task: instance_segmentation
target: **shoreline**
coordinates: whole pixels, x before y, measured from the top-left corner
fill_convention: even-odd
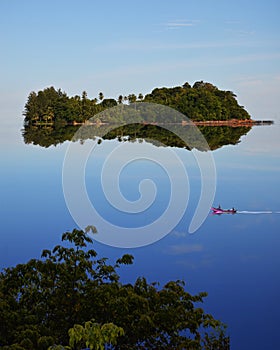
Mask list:
[[[225,126],[238,127],[245,126],[250,127],[258,125],[270,125],[274,124],[274,121],[270,120],[256,120],[248,119],[250,120],[243,119],[245,120],[237,119],[231,119],[229,120],[220,120],[214,121],[216,120],[208,121],[193,121],[189,123],[184,121],[183,120],[182,125],[189,125],[193,123],[195,125],[200,126],[198,125],[205,126]]]
[[[221,126],[240,127],[245,126],[243,127],[248,127],[264,125],[270,125],[274,124],[274,120],[268,120],[236,119],[231,119],[229,120],[220,120],[198,121],[186,121],[182,120],[182,122],[176,123],[171,123],[150,122],[144,121],[140,122],[137,124],[161,126],[162,125],[174,125],[189,126],[193,125],[200,126]],[[101,122],[93,122],[89,121],[81,122],[77,122],[73,121],[75,122],[64,124],[70,126],[95,125],[99,127],[103,125],[112,125],[115,123]],[[45,125],[52,126],[56,124],[53,122],[37,122],[31,125],[36,126],[47,126]],[[122,126],[120,125],[125,125],[123,121],[116,125]]]

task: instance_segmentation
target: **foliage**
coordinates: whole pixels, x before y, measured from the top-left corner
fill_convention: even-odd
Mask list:
[[[68,331],[70,339],[69,344],[71,348],[75,348],[78,344],[80,348],[85,345],[88,348],[92,350],[103,350],[106,344],[117,345],[117,337],[124,335],[124,330],[120,327],[118,327],[112,323],[108,323],[101,325],[93,321],[89,321],[85,323],[85,326],[75,324],[73,328]]]
[[[161,290],[155,282],[150,284],[142,277],[137,279],[134,284],[122,284],[117,270],[121,265],[130,265],[133,261],[133,257],[127,253],[113,264],[109,264],[107,258],[98,258],[95,250],[87,246],[92,244],[92,238],[82,230],[75,229],[71,232],[67,232],[62,235],[62,240],[65,244],[56,246],[51,250],[43,250],[41,259],[32,259],[26,263],[4,269],[0,275],[0,345],[2,349],[18,349],[41,350],[50,348],[57,349],[67,349],[66,343],[75,350],[84,345],[97,349],[105,346],[116,349],[229,349],[229,340],[224,332],[223,325],[196,305],[206,297],[206,293],[192,295],[187,292],[182,281],[170,281]],[[86,230],[95,232],[95,227],[89,226]]]
[[[215,86],[210,83],[201,81],[195,83],[192,88],[187,82],[182,87],[166,88],[156,88],[149,94],[145,96],[145,102],[152,102],[167,105],[179,111],[192,120],[199,120],[203,121],[208,120],[218,120],[241,119],[249,119],[250,117],[243,107],[238,105],[235,95],[230,91],[224,91],[220,90]]]
[[[69,346],[56,345],[56,344],[49,347],[48,350],[67,350],[75,349],[85,347],[91,350],[103,350],[106,346],[106,348],[111,345],[117,345],[117,337],[124,335],[124,332],[122,328],[117,326],[112,323],[107,323],[103,325],[98,324],[94,320],[86,322],[84,326],[77,324],[74,325],[72,329],[71,327],[68,332],[69,336]]]
[[[133,93],[126,96],[119,95],[117,100],[111,98],[105,99],[102,92],[99,93],[99,98],[89,99],[85,90],[81,96],[68,97],[66,93],[61,91],[61,89],[56,90],[54,87],[49,87],[37,93],[33,91],[29,95],[24,109],[25,125],[51,125],[62,122],[69,124],[82,123],[91,118],[95,121],[98,113],[122,103],[127,100],[130,104],[134,104],[138,101],[150,102],[165,105],[177,110],[187,117],[192,120],[218,120],[241,119],[251,119],[245,108],[238,104],[236,97],[231,91],[222,91],[210,83],[201,81],[195,83],[192,88],[187,82],[182,86],[170,88],[156,88],[149,94],[144,97],[141,93],[137,96]],[[170,122],[167,116],[149,115],[151,120],[141,120],[152,122]],[[101,120],[104,122],[116,122],[115,118],[111,115],[111,119]],[[120,121],[124,121],[120,115]]]

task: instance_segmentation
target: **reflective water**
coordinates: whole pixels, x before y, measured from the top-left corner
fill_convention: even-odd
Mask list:
[[[193,152],[178,148],[172,149],[184,165],[188,178],[179,173],[171,178],[181,190],[177,195],[178,206],[173,208],[173,214],[186,199],[186,208],[181,218],[169,234],[152,244],[137,248],[118,248],[95,241],[95,247],[99,254],[113,259],[128,251],[135,256],[135,264],[123,270],[122,275],[123,281],[130,281],[143,274],[150,281],[159,281],[163,283],[171,279],[184,279],[190,292],[207,291],[209,295],[205,301],[205,309],[226,323],[231,337],[232,349],[276,349],[278,342],[278,317],[280,310],[278,299],[280,291],[280,189],[279,185],[280,163],[280,127],[276,125],[255,127],[241,137],[241,143],[234,145],[227,144],[211,152],[216,168],[216,186],[213,204],[228,208],[234,207],[238,209],[238,214],[213,215],[209,212],[201,226],[192,235],[188,232],[201,192],[201,174]],[[47,148],[16,142],[8,147],[6,140],[2,140],[1,155],[1,219],[0,266],[4,267],[26,261],[32,257],[39,257],[41,250],[58,244],[62,232],[78,227],[67,207],[63,193],[62,174],[64,158],[70,142]],[[167,169],[176,169],[174,158],[169,155],[170,147],[160,147],[144,142],[151,155],[131,162],[122,169],[119,184],[121,192],[127,201],[139,201],[134,213],[124,213],[110,204],[103,193],[101,171],[106,159],[116,148],[121,151],[110,160],[118,164],[126,150],[123,144],[113,140],[107,140],[96,146],[89,156],[85,169],[85,184],[89,199],[100,214],[113,224],[131,229],[149,224],[165,212],[172,190]],[[144,179],[153,180],[142,187],[143,199],[138,184]],[[129,150],[133,152],[135,144],[127,143]],[[77,144],[77,148],[83,149],[90,140],[83,145]],[[97,225],[100,237],[104,228]],[[151,158],[162,157],[158,163]],[[112,200],[119,200],[116,192]],[[166,168],[161,167],[164,158]],[[151,196],[145,203],[145,195]]]

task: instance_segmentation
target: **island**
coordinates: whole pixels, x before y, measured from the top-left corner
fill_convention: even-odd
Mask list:
[[[191,87],[187,82],[182,86],[170,88],[156,88],[146,96],[131,94],[127,96],[119,95],[118,99],[105,98],[101,91],[98,98],[89,99],[85,90],[81,96],[70,97],[60,89],[49,87],[41,91],[30,93],[24,109],[24,127],[22,131],[24,142],[45,147],[55,146],[66,141],[78,141],[82,143],[88,139],[98,139],[99,144],[104,140],[114,139],[133,142],[137,140],[144,140],[158,146],[162,145],[189,149],[195,148],[202,151],[206,150],[200,139],[194,139],[193,134],[193,126],[197,127],[206,140],[210,149],[214,150],[229,144],[234,145],[239,143],[241,137],[249,132],[253,125],[273,122],[269,121],[254,121],[244,107],[238,104],[236,96],[233,92],[220,90],[212,84],[201,81],[196,83]],[[187,144],[182,140],[192,140]]]
[[[236,96],[233,92],[220,90],[212,84],[207,82],[199,81],[191,85],[187,82],[181,86],[169,88],[164,87],[160,88],[156,88],[150,93],[144,96],[140,92],[137,97],[134,93],[127,96],[119,95],[117,99],[109,98],[104,98],[103,92],[100,92],[98,98],[88,99],[87,91],[83,91],[81,96],[78,95],[70,97],[60,89],[49,87],[41,91],[30,93],[23,112],[25,125],[79,125],[85,123],[90,119],[92,123],[100,124],[107,123],[116,123],[123,122],[124,118],[120,109],[115,113],[109,116],[103,116],[99,113],[109,108],[115,107],[119,105],[130,104],[130,105],[144,102],[159,104],[173,108],[181,113],[180,120],[169,120],[167,115],[149,115],[149,120],[145,120],[143,116],[140,116],[139,122],[156,124],[174,122],[172,123],[186,123],[190,120],[198,124],[210,123],[226,125],[233,124],[249,125],[253,122],[248,112],[241,106],[237,102]]]

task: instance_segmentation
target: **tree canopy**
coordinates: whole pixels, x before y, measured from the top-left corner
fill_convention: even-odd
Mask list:
[[[198,304],[202,303],[207,294],[203,292],[193,296],[185,290],[184,281],[169,281],[161,289],[157,283],[150,283],[143,277],[137,278],[135,282],[130,284],[122,284],[117,270],[123,265],[130,265],[133,261],[133,256],[126,254],[111,264],[104,258],[98,258],[96,251],[91,247],[93,239],[86,233],[90,228],[84,231],[75,229],[62,235],[63,245],[57,245],[51,250],[43,250],[41,259],[32,259],[26,263],[4,269],[0,274],[0,349],[34,350],[55,349],[81,349],[88,345],[91,349],[186,349],[225,350],[229,349],[229,338],[225,333],[223,325],[212,316],[204,312]]]
[[[236,99],[236,96],[233,92],[220,90],[215,86],[210,83],[201,81],[195,83],[192,87],[186,82],[181,88],[180,86],[172,88],[156,88],[149,94],[145,96],[145,102],[153,102],[169,106],[179,111],[190,119],[195,121],[218,120],[243,119],[250,119],[250,116],[247,111],[243,107],[239,105]]]
[[[183,86],[179,86],[170,88],[156,88],[144,97],[141,92],[137,95],[133,93],[127,96],[119,95],[117,99],[109,98],[105,98],[101,91],[98,98],[89,99],[86,91],[82,91],[82,96],[78,96],[70,97],[60,89],[56,89],[52,86],[36,93],[34,91],[29,94],[24,110],[25,124],[50,124],[63,123],[68,124],[83,123],[91,118],[98,118],[97,114],[107,109],[119,105],[126,101],[130,104],[145,102],[155,103],[165,105],[177,110],[190,119],[195,121],[216,120],[245,119],[250,119],[250,116],[243,106],[239,105],[233,92],[220,90],[215,86],[207,82],[200,81],[193,84],[192,88],[187,81]],[[111,115],[109,120],[101,120],[101,122],[109,122],[123,121],[122,115],[113,116]],[[170,122],[166,116],[162,121],[162,116],[154,115],[150,122]]]

